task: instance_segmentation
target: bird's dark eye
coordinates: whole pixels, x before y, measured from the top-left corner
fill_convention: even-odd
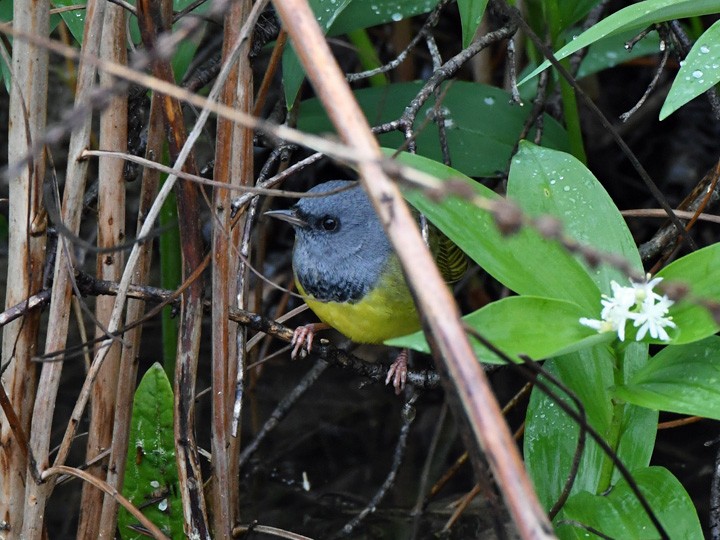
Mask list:
[[[324,230],[330,232],[334,231],[339,227],[339,222],[336,218],[329,216],[324,216],[321,221],[321,225]]]

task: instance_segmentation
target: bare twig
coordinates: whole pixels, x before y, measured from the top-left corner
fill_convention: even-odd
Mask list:
[[[414,404],[419,396],[414,392],[404,405],[402,411],[402,420],[397,443],[393,455],[393,460],[389,471],[384,482],[371,499],[363,510],[346,524],[342,528],[338,535],[346,536],[352,534],[353,530],[371,513],[375,511],[387,492],[393,485],[398,471],[404,457],[407,446],[407,441],[411,425],[415,418],[415,408]]]
[[[58,475],[69,475],[77,477],[99,489],[112,497],[137,519],[153,538],[160,540],[165,540],[167,536],[127,499],[120,494],[117,490],[101,480],[82,470],[71,467],[58,465],[48,468],[43,473],[43,479],[46,480]]]
[[[290,411],[297,402],[312,386],[329,365],[325,360],[318,360],[313,366],[294,387],[278,404],[251,442],[245,446],[240,455],[238,464],[242,467],[254,453],[267,436],[281,421]]]

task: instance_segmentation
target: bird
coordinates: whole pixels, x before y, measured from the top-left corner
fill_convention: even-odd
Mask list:
[[[307,192],[312,196],[303,198],[289,209],[267,211],[264,215],[287,222],[294,228],[295,236],[292,259],[295,284],[308,306],[322,322],[300,326],[294,331],[291,356],[295,358],[300,353],[311,350],[315,332],[332,327],[356,343],[375,344],[420,330],[421,322],[399,261],[368,197],[358,182],[347,180],[330,180],[315,186]],[[467,259],[462,251],[438,230],[430,226],[429,246],[445,280],[449,283],[459,280],[467,269]],[[385,384],[393,383],[396,393],[400,393],[406,384],[408,351],[404,349],[390,367]]]

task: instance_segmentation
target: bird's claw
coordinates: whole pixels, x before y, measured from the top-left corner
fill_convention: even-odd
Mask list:
[[[396,395],[400,394],[404,388],[407,380],[408,368],[408,354],[407,350],[402,350],[390,367],[387,374],[385,382],[386,385],[392,381]]]
[[[291,341],[291,345],[293,348],[291,352],[291,359],[301,358],[305,358],[312,348],[315,330],[315,325],[311,324],[298,327],[294,330],[293,337]]]

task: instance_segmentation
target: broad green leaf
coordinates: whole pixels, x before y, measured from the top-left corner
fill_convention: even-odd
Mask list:
[[[560,11],[561,20],[563,29],[573,25],[588,15],[588,14],[599,2],[599,0],[577,0],[573,2],[568,2],[564,0],[557,0],[557,4]]]
[[[507,171],[512,152],[522,131],[525,120],[530,112],[529,108],[511,105],[509,94],[499,89],[477,83],[455,82],[444,88],[441,106],[445,114],[445,125],[450,156],[454,168],[469,176],[494,176],[500,171]],[[414,82],[387,85],[381,88],[369,88],[356,91],[355,95],[370,124],[375,125],[399,119],[408,105],[422,87],[422,83]],[[436,124],[427,121],[436,102],[431,98],[419,112],[415,125],[418,131],[417,150],[419,154],[442,162],[442,154]],[[299,129],[315,133],[326,133],[334,130],[318,100],[312,99],[301,103],[298,121]],[[545,115],[543,145],[567,150],[567,136],[561,125]],[[405,141],[399,131],[379,136],[380,144],[387,147],[401,148]]]
[[[550,509],[561,494],[571,469],[580,431],[577,422],[565,414],[556,403],[536,386],[532,391],[526,417],[526,425],[524,439],[524,455],[527,468],[543,508]],[[613,383],[613,354],[607,346],[600,345],[544,362],[544,369],[560,379],[574,392],[584,405],[588,421],[599,433],[607,433],[612,419],[612,405],[608,389]],[[571,493],[582,491],[595,492],[599,484],[604,455],[599,447],[587,436],[578,472]],[[572,408],[576,406],[557,387],[551,386]]]
[[[583,314],[583,310],[575,304],[565,301],[528,296],[513,296],[494,302],[473,313],[463,317],[463,321],[511,358],[517,359],[520,354],[538,360],[588,347],[597,343],[610,341],[614,336],[607,334],[600,334],[579,324],[578,320]],[[405,347],[427,353],[431,352],[422,331],[411,335],[390,340],[386,344],[399,347]],[[504,361],[484,347],[476,339],[472,339],[476,355],[479,361],[486,363],[504,363]]]
[[[577,159],[569,154],[535,145],[526,141],[521,141],[518,153],[513,157],[508,180],[508,197],[517,201],[525,212],[533,216],[549,214],[561,220],[564,226],[564,232],[582,244],[592,247],[600,252],[618,255],[626,259],[636,271],[642,272],[642,265],[637,248],[623,217],[606,191],[589,170]],[[609,292],[611,279],[622,283],[626,281],[625,275],[615,268],[605,265],[591,269],[583,258],[578,259],[601,290]],[[593,318],[594,312],[584,315]]]
[[[82,44],[84,30],[86,9],[82,8],[69,11],[63,11],[60,15],[78,44]],[[73,0],[52,0],[53,7],[86,6],[86,0],[81,0],[77,1]]]
[[[614,407],[610,390],[614,383],[615,361],[613,350],[606,346],[598,345],[545,362],[544,368],[561,380],[583,403],[590,423],[600,434],[605,435],[611,430],[611,424],[619,422],[617,445],[618,455],[628,468],[645,467],[649,463],[657,426],[658,412],[631,405]],[[536,387],[532,392],[527,414],[524,450],[528,469],[542,503],[548,508],[556,501],[563,489],[571,468],[579,433],[577,422],[561,411],[553,399]],[[587,490],[595,493],[601,486],[603,466],[609,458],[588,435],[572,493]],[[629,344],[622,363],[631,366],[643,363],[647,356],[647,344]],[[574,405],[558,388],[551,387],[563,397],[563,402]],[[618,472],[613,470],[613,477],[617,478]]]
[[[620,480],[607,495],[596,495],[588,492],[578,493],[570,498],[554,521],[556,531],[561,539],[585,539],[598,537],[572,522],[583,524],[599,531],[608,537],[620,539],[631,538],[635,540],[655,539],[661,537],[625,480]],[[661,467],[648,467],[632,471],[635,481],[670,538],[675,539],[689,539],[704,538],[696,510],[688,494],[678,480],[667,470]]]
[[[181,81],[186,74],[188,68],[194,57],[202,36],[198,34],[193,37],[182,40],[178,45],[172,57],[172,64],[173,72],[177,81]],[[195,3],[195,0],[173,0],[173,11],[176,13],[181,12],[188,8]],[[209,10],[210,6],[210,2],[205,2],[198,5],[191,10],[192,16],[200,16]],[[179,27],[182,21],[175,24],[175,28]]]
[[[660,40],[656,31],[651,32],[633,46],[630,51],[625,48],[626,43],[637,35],[637,31],[631,31],[608,37],[591,45],[579,68],[576,76],[578,80],[600,71],[620,65],[636,58],[658,54],[660,50]]]
[[[631,31],[608,37],[590,45],[587,52],[580,65],[576,77],[579,80],[606,69],[611,68],[641,57],[656,55],[660,52],[660,41],[657,32],[651,32],[629,50],[625,48],[625,43],[637,35],[637,31]],[[523,101],[532,101],[536,95],[536,88],[532,85],[524,85],[518,88]],[[533,64],[522,71],[521,78],[530,73],[537,66]],[[553,78],[557,79],[557,75],[553,73]]]
[[[403,19],[431,11],[438,4],[439,0],[404,0],[400,2],[396,0],[374,0],[370,2],[363,0],[310,0],[310,5],[321,27],[325,33],[332,36],[346,33],[357,29],[366,28],[393,21],[397,22]],[[287,47],[283,55],[283,82],[287,107],[292,108],[299,89],[305,75],[293,47]]]
[[[175,456],[173,422],[173,392],[169,381],[162,367],[157,363],[150,368],[141,381],[135,394],[124,483],[123,494],[166,534],[174,539],[184,538],[182,505],[179,493]],[[118,517],[118,528],[124,540],[139,540],[147,537],[131,528],[137,521],[128,512],[121,508]]]
[[[615,389],[615,394],[624,400],[647,408],[720,419],[720,337],[712,336],[701,341],[685,345],[674,345],[666,347],[655,356],[647,365],[632,376],[626,384]]]
[[[629,6],[615,13],[600,21],[554,54],[558,60],[565,58],[579,50],[606,37],[624,32],[639,31],[655,23],[671,20],[717,13],[720,9],[720,0],[646,0]],[[534,77],[549,66],[549,62],[545,61],[519,83],[523,84]]]
[[[305,73],[303,69],[291,40],[290,45],[284,49],[282,63],[283,84],[286,102],[289,110],[293,107],[296,96],[305,77]],[[312,9],[319,24],[322,29],[326,34],[331,25],[345,8],[350,4],[351,0],[310,0],[309,4]]]
[[[390,22],[397,22],[403,19],[430,12],[437,6],[440,0],[374,0],[370,3],[366,0],[351,0],[346,7],[335,19],[330,26],[328,35],[340,35],[359,28],[366,28]],[[333,0],[328,1],[332,4]],[[327,2],[328,0],[321,0]]]
[[[462,45],[464,49],[471,43],[476,32],[480,24],[488,2],[488,0],[458,0],[457,3],[461,21],[462,35]]]
[[[677,328],[669,332],[672,338],[672,344],[683,344],[699,340],[717,332],[719,327],[708,310],[698,302],[706,301],[720,302],[720,282],[717,278],[717,270],[720,266],[720,243],[716,243],[687,255],[675,261],[659,272],[656,276],[663,277],[668,283],[673,282],[684,284],[688,287],[687,299],[681,300],[669,309]]]
[[[14,12],[13,13],[14,3],[12,0],[0,0],[0,21],[5,22],[9,22],[13,20]],[[11,78],[10,69],[1,56],[0,58],[0,76],[4,83],[5,88],[8,93],[10,92],[10,84]],[[4,43],[0,45],[1,46],[5,47]],[[8,57],[10,56],[9,51],[8,51]],[[9,35],[7,39],[10,39]]]
[[[404,195],[409,202],[428,217],[438,228],[493,277],[519,294],[564,300],[578,305],[589,312],[594,312],[600,304],[600,292],[581,265],[557,242],[546,240],[533,230],[523,226],[517,233],[503,235],[498,229],[493,217],[464,198],[449,196],[440,201],[430,199],[418,190],[408,190]],[[499,198],[493,192],[445,165],[421,156],[401,152],[397,159],[439,179],[451,179],[465,182],[478,196],[491,199]]]
[[[659,118],[662,120],[687,103],[712,87],[720,81],[720,21],[717,21],[701,35],[692,47],[680,68],[660,112]]]

